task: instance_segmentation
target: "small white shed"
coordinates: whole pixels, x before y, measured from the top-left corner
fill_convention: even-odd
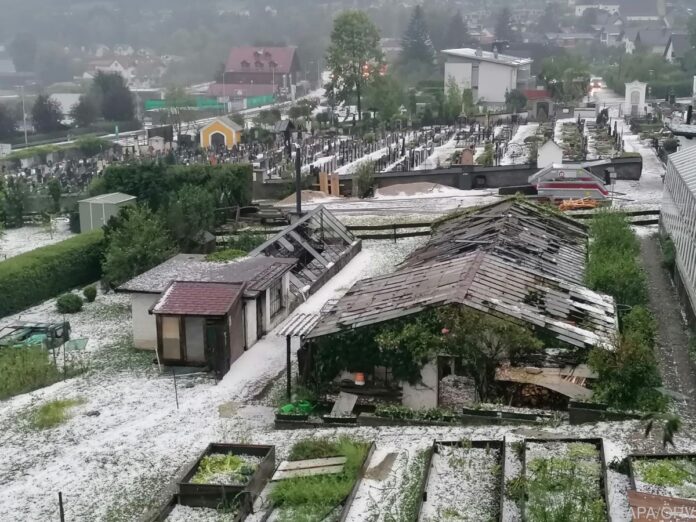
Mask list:
[[[117,215],[124,206],[135,206],[137,197],[126,194],[117,192],[98,196],[79,201],[80,227],[81,232],[88,232],[92,230],[100,228],[106,224],[111,217]]]

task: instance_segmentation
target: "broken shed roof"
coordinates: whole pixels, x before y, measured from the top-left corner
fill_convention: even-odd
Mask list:
[[[342,330],[362,327],[414,314],[429,308],[452,304],[458,304],[506,319],[528,324],[549,333],[560,342],[576,347],[604,346],[610,348],[609,342],[617,334],[618,325],[613,298],[592,291],[579,285],[535,271],[526,267],[513,264],[493,252],[475,251],[450,260],[403,268],[392,274],[360,281],[325,315],[307,337],[312,338],[333,334]]]
[[[214,283],[208,282],[174,281],[167,289],[152,309],[153,314],[191,316],[223,316],[227,315],[235,303],[241,298],[244,288],[244,283]]]
[[[482,250],[493,252],[502,259],[523,267],[535,270],[544,275],[556,277],[572,283],[582,284],[585,266],[587,237],[586,226],[576,221],[523,201],[507,200],[502,202],[480,208],[475,211],[447,219],[436,227],[428,243],[411,254],[401,266],[410,267],[457,258],[469,252]]]
[[[117,290],[122,292],[141,293],[163,293],[173,281],[237,283],[248,283],[245,289],[245,296],[253,297],[270,286],[296,263],[297,259],[287,258],[255,257],[222,263],[206,261],[205,255],[195,254],[178,254],[161,264],[123,284]]]

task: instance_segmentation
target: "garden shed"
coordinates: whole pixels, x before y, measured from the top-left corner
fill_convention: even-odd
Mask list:
[[[79,201],[80,231],[83,233],[103,227],[111,217],[118,215],[122,208],[136,205],[136,197],[126,194],[117,192],[97,196]]]

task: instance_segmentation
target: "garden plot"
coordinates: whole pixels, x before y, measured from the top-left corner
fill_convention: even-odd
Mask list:
[[[636,491],[656,495],[686,499],[696,500],[696,455],[692,454],[682,455],[631,455],[630,460],[631,472]]]
[[[430,522],[450,520],[485,522],[499,520],[500,514],[502,471],[502,444],[498,441],[463,441],[452,443],[435,442],[433,450],[432,462],[426,490],[426,499],[422,505],[419,518],[419,522]]]
[[[27,226],[5,230],[3,236],[0,236],[0,260],[13,257],[38,248],[60,242],[74,235],[69,228],[69,220],[65,218],[57,218],[52,221],[52,226],[36,227],[38,226]]]
[[[573,440],[527,440],[525,448],[524,479],[507,488],[507,495],[522,503],[523,519],[529,522],[540,522],[550,520],[581,520],[585,522],[606,522],[608,518],[605,490],[602,443],[601,439]]]
[[[514,136],[509,142],[505,153],[501,161],[501,165],[513,165],[524,164],[529,163],[530,145],[527,139],[536,135],[539,125],[536,123],[530,123],[528,124],[519,126]]]
[[[235,522],[239,514],[237,510],[232,505],[220,510],[209,508],[197,508],[179,505],[175,505],[167,517],[161,520],[168,522]]]
[[[504,443],[505,445],[503,471],[504,481],[504,501],[503,499],[501,522],[520,522],[522,519],[522,514],[520,506],[511,496],[512,491],[514,496],[515,486],[519,484],[523,480],[524,462],[524,450],[525,446],[523,438],[512,435],[506,435]]]

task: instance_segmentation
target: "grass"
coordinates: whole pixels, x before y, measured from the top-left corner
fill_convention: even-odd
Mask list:
[[[274,506],[281,508],[280,520],[313,522],[322,520],[342,503],[349,494],[357,479],[359,471],[367,455],[368,444],[345,438],[335,441],[320,438],[300,440],[291,449],[289,460],[299,460],[337,456],[345,456],[347,460],[342,473],[338,474],[294,478],[279,482],[269,495]]]
[[[423,483],[427,458],[429,450],[425,450],[418,453],[410,462],[404,473],[404,481],[400,487],[401,491],[401,495],[397,503],[392,506],[390,512],[385,514],[384,522],[390,522],[413,521],[417,520],[420,506],[420,489]]]
[[[30,416],[30,423],[33,429],[41,430],[53,428],[65,422],[70,417],[69,412],[70,409],[85,402],[84,398],[78,398],[74,399],[63,399],[50,401],[40,406],[33,411]]]
[[[237,249],[228,248],[223,250],[217,251],[206,255],[206,261],[213,262],[225,262],[244,257],[247,255],[247,252]]]
[[[688,482],[696,483],[696,466],[694,462],[686,459],[646,459],[636,461],[637,474],[641,480],[650,484],[666,487],[677,487],[685,485]]]
[[[28,392],[54,383],[60,380],[61,374],[54,364],[48,352],[40,346],[30,347],[8,347],[0,348],[0,395],[0,399],[5,399],[19,394]]]
[[[191,479],[191,483],[198,484],[207,484],[220,483],[237,485],[238,484],[244,485],[248,483],[251,477],[256,470],[256,466],[250,464],[243,458],[237,455],[231,454],[216,454],[203,457],[196,473]],[[219,481],[224,479],[224,483]]]

